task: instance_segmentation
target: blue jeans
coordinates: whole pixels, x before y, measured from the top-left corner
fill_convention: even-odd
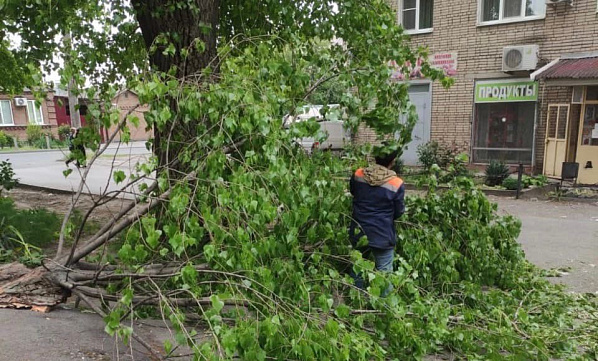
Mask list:
[[[364,251],[362,251],[363,257],[366,258],[371,254],[373,255],[375,264],[375,270],[382,272],[393,272],[394,249],[382,250],[383,249],[369,248],[369,247]],[[361,289],[365,289],[365,281],[361,274],[356,274],[352,269],[351,274],[355,281],[355,286]],[[389,285],[386,290],[381,293],[381,297],[386,297],[393,289],[392,285]]]

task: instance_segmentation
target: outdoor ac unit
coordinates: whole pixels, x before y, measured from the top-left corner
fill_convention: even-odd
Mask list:
[[[573,4],[573,0],[546,0],[546,4],[551,5],[561,4],[565,4],[572,5]]]
[[[504,47],[503,50],[502,69],[504,72],[523,71],[536,70],[538,63],[538,57],[539,49],[538,45],[524,45],[520,46],[514,46]]]
[[[25,98],[15,98],[14,100],[15,106],[19,107],[23,107],[27,105],[27,99]]]

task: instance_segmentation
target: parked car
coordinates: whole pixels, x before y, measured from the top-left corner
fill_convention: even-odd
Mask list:
[[[298,110],[298,115],[294,117],[288,116],[285,117],[285,125],[288,126],[296,122],[306,121],[310,119],[314,119],[320,124],[320,130],[326,133],[329,136],[321,143],[312,137],[296,139],[298,144],[309,153],[316,149],[322,149],[339,151],[351,142],[351,135],[350,131],[344,128],[342,119],[326,119],[322,113],[323,105],[307,105]],[[328,105],[328,109],[337,109],[341,107],[337,104]]]

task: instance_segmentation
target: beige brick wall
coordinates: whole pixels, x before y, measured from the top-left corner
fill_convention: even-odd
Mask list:
[[[132,124],[128,124],[131,135],[130,140],[133,141],[147,141],[152,135],[151,131],[146,131],[147,124],[144,118],[144,113],[148,110],[147,106],[139,106],[139,100],[136,94],[130,91],[123,91],[113,99],[113,103],[117,105],[121,112],[121,119],[131,111],[130,115],[139,117],[139,125],[137,128]],[[116,125],[109,130],[111,135],[116,130]],[[120,134],[116,134],[115,141],[120,141]]]
[[[431,134],[432,139],[450,143],[465,144],[470,147],[474,104],[474,85],[476,80],[510,77],[501,71],[503,46],[534,44],[540,45],[540,67],[565,53],[573,53],[598,51],[598,17],[596,0],[575,0],[573,6],[567,7],[562,4],[556,7],[547,6],[545,19],[515,23],[486,26],[477,26],[478,8],[478,0],[466,0],[456,1],[436,0],[434,6],[434,32],[427,34],[412,35],[411,42],[414,46],[424,45],[428,47],[430,54],[442,52],[458,52],[458,74],[455,78],[455,85],[447,91],[438,84],[433,85],[432,126]],[[537,169],[541,169],[543,159],[546,110],[548,103],[570,102],[571,88],[545,88],[541,83],[538,108],[535,161]],[[398,7],[398,0],[387,0],[396,11]],[[526,77],[530,73],[524,73],[514,77]],[[577,124],[578,119],[573,119],[573,124]]]

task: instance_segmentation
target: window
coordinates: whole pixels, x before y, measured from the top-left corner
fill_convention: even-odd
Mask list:
[[[532,102],[522,102],[520,103],[492,103],[476,105],[476,126],[474,144],[474,162],[479,163],[488,163],[492,160],[499,160],[509,164],[532,164],[532,154],[536,103]]]
[[[43,117],[42,112],[41,105],[37,105],[35,100],[27,100],[27,112],[30,125],[31,124],[43,124]]]
[[[538,91],[538,84],[524,79],[518,80],[505,79],[496,81],[476,81],[475,96],[475,118],[473,140],[473,158],[475,163],[488,163],[493,160],[497,160],[512,164],[531,164],[532,160],[534,140],[534,129]]]
[[[428,32],[432,31],[433,25],[433,16],[434,0],[399,0],[399,11],[400,21],[404,29],[409,33]]]
[[[9,100],[1,100],[0,103],[0,125],[12,125],[14,124],[12,112],[11,101]]]
[[[582,133],[582,139],[581,141],[583,146],[598,146],[598,104],[586,104],[584,112],[584,119]]]
[[[530,20],[544,18],[546,11],[546,0],[480,0],[480,21],[482,24],[491,23],[510,22]]]

